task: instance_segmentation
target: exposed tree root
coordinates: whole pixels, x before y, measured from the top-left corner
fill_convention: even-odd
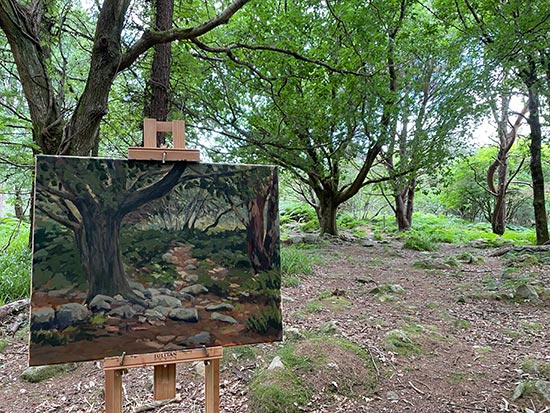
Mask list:
[[[508,247],[498,250],[489,255],[491,257],[496,257],[501,256],[511,251],[520,252],[529,252],[546,251],[550,250],[550,245],[545,244],[545,245],[530,246],[526,246]]]

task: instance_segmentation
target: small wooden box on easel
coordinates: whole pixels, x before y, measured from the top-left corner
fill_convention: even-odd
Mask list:
[[[177,120],[169,122],[159,121],[149,118],[145,118],[144,121],[143,147],[130,147],[128,150],[128,159],[139,160],[179,161],[200,162],[200,151],[192,149],[185,149],[185,123],[181,120]],[[159,148],[157,145],[157,132],[172,132],[173,148]]]
[[[223,356],[223,347],[217,346],[207,348],[164,352],[136,355],[123,355],[116,357],[112,357],[104,359],[105,387],[105,413],[122,413],[122,375],[128,368],[154,366],[154,400],[160,400],[172,399],[176,397],[176,367],[177,363],[200,361],[205,362],[205,413],[219,413],[219,380],[220,360]],[[183,121],[165,122],[147,118],[144,121],[144,146],[128,148],[128,159],[137,160],[177,161],[200,162],[200,152],[196,150],[185,149],[185,125]],[[157,132],[172,132],[173,148],[157,148]]]

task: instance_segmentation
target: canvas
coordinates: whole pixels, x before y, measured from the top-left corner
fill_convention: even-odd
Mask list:
[[[99,359],[110,356],[166,351],[217,345],[226,346],[276,341],[281,339],[280,276],[277,169],[273,167],[179,162],[163,164],[159,162],[51,156],[38,156],[36,160],[35,200],[30,338],[30,366]]]

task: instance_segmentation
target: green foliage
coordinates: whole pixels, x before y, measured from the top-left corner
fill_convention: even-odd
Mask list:
[[[358,219],[353,215],[348,213],[342,213],[337,216],[337,223],[339,227],[339,228],[348,229],[353,229],[359,226],[366,224],[366,221]]]
[[[195,257],[201,260],[210,259],[222,266],[230,268],[250,269],[250,261],[246,252],[247,248],[246,234],[244,230],[225,230],[216,233],[216,243],[212,242],[212,236],[207,233],[192,233],[184,232],[172,233],[176,241],[190,243],[194,246],[193,253]]]
[[[99,312],[95,314],[89,319],[90,323],[96,325],[101,325],[105,323],[108,319],[103,312]]]
[[[437,247],[435,243],[444,242],[458,244],[462,244],[470,242],[475,242],[477,246],[494,247],[510,244],[517,245],[527,245],[535,243],[535,230],[530,228],[515,227],[508,229],[502,237],[494,234],[489,223],[472,223],[460,218],[452,216],[421,213],[415,213],[413,221],[413,230],[403,233],[404,241],[409,249],[432,250]],[[385,225],[384,233],[397,234],[397,229],[391,220],[374,220],[373,224],[377,230],[381,230],[380,225]]]
[[[4,218],[0,223],[0,239],[7,243],[0,249],[0,305],[14,301],[28,296],[30,291],[30,273],[31,255],[28,247],[29,235],[29,226],[12,218]]]
[[[482,220],[490,221],[490,216],[494,203],[494,197],[488,193],[484,179],[487,174],[487,170],[495,158],[498,150],[495,146],[481,148],[473,155],[459,159],[452,167],[448,178],[449,186],[439,194],[439,200],[448,210],[462,218],[472,221]],[[530,199],[532,195],[528,186],[517,182],[530,182],[529,167],[527,161],[521,168],[518,175],[510,185],[508,189],[507,201],[508,219],[508,224],[529,225],[533,217],[533,213]],[[520,143],[514,146],[508,156],[509,162],[508,174],[510,175],[516,171],[525,155]]]
[[[48,283],[55,282],[54,288],[59,289],[73,285],[86,287],[87,280],[80,263],[80,259],[73,233],[69,230],[54,223],[46,221],[40,224],[40,228],[35,230],[33,263],[34,267],[33,276],[33,286],[39,289],[43,287]],[[52,267],[59,269],[60,272],[52,273]]]
[[[280,221],[281,225],[294,225],[298,224],[302,230],[319,229],[319,224],[316,212],[310,205],[304,202],[287,201],[285,202],[281,202],[280,209]]]
[[[434,241],[424,234],[419,232],[413,231],[409,231],[404,239],[404,248],[420,251],[432,251],[438,248]]]

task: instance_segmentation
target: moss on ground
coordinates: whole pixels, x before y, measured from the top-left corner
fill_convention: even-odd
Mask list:
[[[337,396],[354,397],[360,397],[370,394],[376,386],[376,375],[372,360],[368,353],[358,345],[346,339],[331,337],[324,335],[314,335],[298,341],[290,341],[281,346],[273,356],[278,355],[285,367],[272,370],[264,370],[258,373],[250,385],[250,412],[258,413],[291,412],[300,412],[302,407],[308,403],[313,395],[327,399],[331,399]]]
[[[308,403],[311,396],[310,392],[305,385],[293,371],[286,368],[280,369],[264,370],[255,377],[250,384],[250,403],[249,408],[251,412],[260,413],[298,413],[301,411],[300,407]]]

